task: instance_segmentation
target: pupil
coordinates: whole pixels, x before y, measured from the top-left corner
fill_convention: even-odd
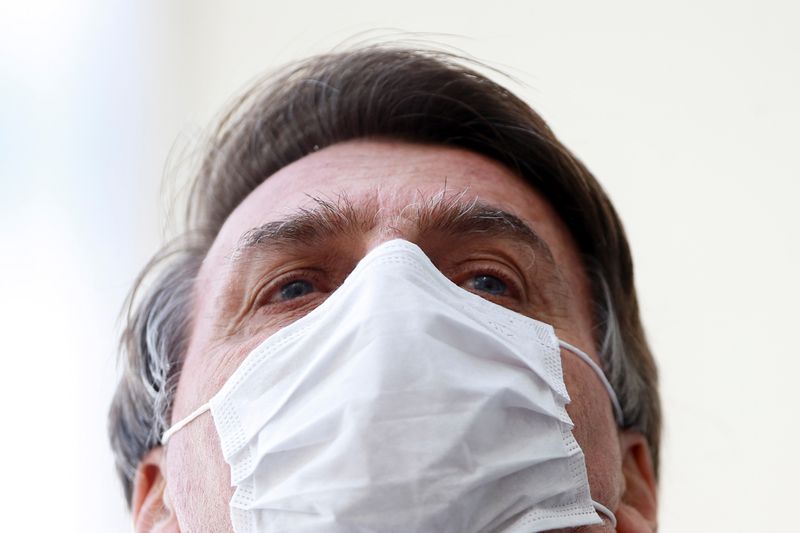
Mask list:
[[[474,277],[473,288],[476,290],[488,293],[494,295],[502,295],[506,290],[506,284],[496,277],[489,275],[483,275]]]
[[[281,289],[281,297],[285,300],[289,300],[301,297],[313,291],[313,287],[310,282],[303,280],[296,280],[284,285]]]

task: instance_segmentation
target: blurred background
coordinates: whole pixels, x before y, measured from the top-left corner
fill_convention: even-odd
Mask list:
[[[625,222],[633,249],[644,321],[660,366],[666,420],[660,496],[661,532],[728,532],[785,531],[794,520],[800,464],[798,445],[800,353],[797,342],[800,254],[798,127],[800,123],[800,4],[791,1],[549,2],[533,0],[493,2],[370,1],[306,2],[30,0],[1,3],[0,22],[0,297],[2,437],[0,459],[5,481],[0,488],[5,531],[129,532],[130,524],[107,442],[105,417],[117,376],[115,357],[120,306],[136,275],[169,232],[169,212],[184,182],[181,176],[162,188],[162,175],[174,176],[191,157],[191,147],[229,98],[258,75],[285,62],[370,37],[430,40],[464,51],[516,77],[520,84],[499,80],[526,98],[604,184]]]

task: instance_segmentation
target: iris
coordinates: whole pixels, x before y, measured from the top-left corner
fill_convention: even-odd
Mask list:
[[[495,276],[487,275],[480,275],[473,278],[472,285],[473,289],[477,291],[485,292],[489,294],[497,296],[502,295],[506,292],[507,288],[506,284]]]
[[[314,287],[312,283],[306,280],[295,280],[282,286],[280,290],[281,299],[285,301],[292,300],[306,295],[314,291]]]

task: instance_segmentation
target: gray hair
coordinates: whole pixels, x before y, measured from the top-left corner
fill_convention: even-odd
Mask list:
[[[174,393],[177,384],[182,356],[185,352],[191,325],[191,310],[195,278],[205,253],[203,249],[186,242],[187,235],[160,251],[146,266],[135,282],[126,302],[125,325],[120,344],[121,359],[125,366],[109,414],[111,423],[109,435],[115,455],[117,469],[124,482],[126,497],[130,504],[132,482],[140,459],[150,449],[158,445],[161,435],[169,425]],[[155,277],[149,285],[145,285],[147,275]]]

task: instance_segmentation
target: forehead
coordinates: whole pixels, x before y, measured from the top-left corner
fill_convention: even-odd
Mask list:
[[[285,167],[264,181],[233,211],[221,230],[207,258],[208,266],[222,266],[245,232],[269,222],[285,219],[304,209],[313,209],[320,200],[337,203],[343,198],[366,215],[374,217],[369,245],[375,245],[389,237],[387,231],[400,225],[407,209],[438,196],[459,197],[465,202],[477,201],[512,213],[533,227],[557,255],[558,249],[571,243],[567,232],[551,207],[526,183],[502,164],[481,155],[462,149],[433,145],[422,145],[399,142],[361,140],[337,144],[310,155]]]

